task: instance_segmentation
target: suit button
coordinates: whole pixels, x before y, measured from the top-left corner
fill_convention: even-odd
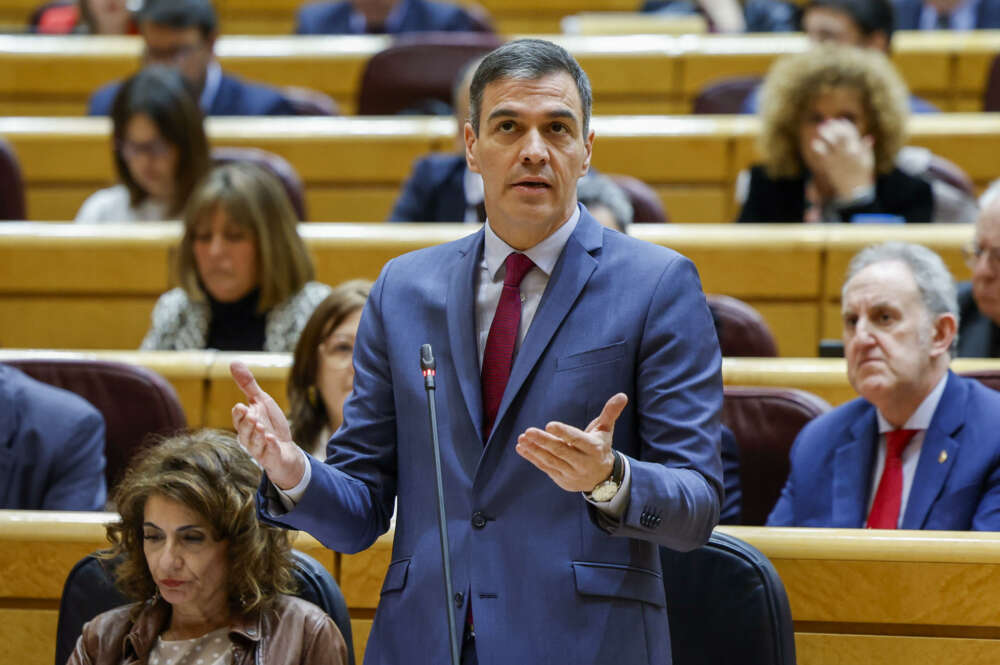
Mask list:
[[[456,608],[461,608],[464,600],[464,595],[460,592],[456,592],[454,595],[454,600]]]
[[[487,519],[482,512],[477,511],[473,515],[471,521],[472,526],[476,529],[483,529],[487,523]]]

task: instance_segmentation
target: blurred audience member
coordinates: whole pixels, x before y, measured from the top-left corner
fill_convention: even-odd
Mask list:
[[[149,449],[132,467],[114,495],[121,519],[105,528],[113,549],[102,557],[123,559],[115,570],[117,588],[137,602],[103,613],[86,623],[68,665],[136,663],[248,665],[252,663],[341,665],[348,662],[344,639],[333,620],[317,606],[291,595],[296,589],[288,533],[258,521],[255,512],[255,492],[262,476],[259,467],[228,433],[209,430],[179,435]]]
[[[633,207],[626,193],[610,178],[592,171],[577,181],[577,195],[579,202],[586,206],[591,215],[604,226],[625,233],[632,222],[633,216]]]
[[[764,162],[751,167],[745,198],[740,190],[747,184],[744,176],[738,184],[738,198],[743,199],[739,222],[819,222],[884,221],[930,222],[933,214],[933,198],[930,184],[895,167],[895,159],[904,142],[907,117],[906,88],[884,55],[868,50],[832,45],[785,57],[776,62],[765,81],[758,148]]]
[[[395,34],[411,32],[442,32],[483,31],[489,22],[487,18],[459,5],[433,0],[343,0],[332,2],[313,2],[302,6],[297,16],[295,32],[299,34]]]
[[[797,10],[793,3],[776,0],[688,0],[646,0],[641,11],[649,13],[674,14],[689,14],[700,13],[705,16],[714,32],[787,32],[796,30]]]
[[[453,104],[456,120],[455,153],[432,153],[416,161],[410,176],[403,186],[390,214],[389,221],[400,222],[462,222],[477,223],[485,221],[484,196],[482,177],[466,168],[464,127],[469,115],[469,85],[481,59],[477,59],[466,65],[456,82],[453,91]]]
[[[209,168],[209,151],[201,113],[179,74],[165,67],[150,66],[126,80],[118,91],[112,109],[114,161],[120,183],[92,194],[83,204],[76,217],[76,221],[93,223],[116,222],[160,221],[179,217],[195,185]]]
[[[303,330],[295,349],[288,387],[292,439],[321,461],[326,459],[326,444],[331,435],[341,425],[343,404],[353,387],[353,357],[354,343],[362,311],[372,286],[369,280],[352,280],[335,287],[328,297],[318,305]]]
[[[116,35],[137,34],[138,31],[129,9],[127,0],[79,0],[73,4],[56,4],[45,8],[38,17],[35,32],[41,34],[75,34]]]
[[[980,198],[980,212],[976,221],[974,241],[964,251],[966,261],[972,272],[972,281],[960,283],[958,287],[959,329],[957,355],[961,357],[1000,357],[1000,264],[1000,181],[995,181]]]
[[[890,0],[810,0],[803,8],[801,18],[801,29],[813,43],[832,43],[855,46],[879,51],[888,55],[891,49],[891,42],[894,24],[894,11]],[[938,112],[937,108],[928,102],[912,94],[908,98],[911,113]],[[757,87],[744,101],[742,112],[752,114],[758,112],[761,87]]]
[[[892,0],[896,10],[896,28],[900,30],[959,30],[992,29],[1000,28],[1000,0]]]
[[[293,115],[296,111],[293,103],[277,89],[253,83],[225,74],[214,55],[214,47],[218,32],[217,16],[211,0],[147,0],[138,15],[139,28],[145,44],[144,62],[148,64],[161,64],[178,69],[198,98],[200,107],[206,115],[219,116]],[[102,87],[91,96],[88,107],[88,115],[107,115],[120,84],[116,82]]]
[[[0,509],[43,510],[103,510],[106,502],[105,465],[105,425],[103,417],[91,404],[78,395],[35,380],[10,366],[0,364],[0,493]]]
[[[1000,530],[1000,431],[996,426],[996,414],[1000,409],[1000,394],[974,379],[956,376],[948,369],[956,340],[958,309],[954,281],[938,255],[925,247],[902,243],[889,243],[864,249],[851,260],[842,292],[842,319],[848,380],[860,397],[810,421],[800,432],[790,454],[790,475],[767,524],[773,526],[962,530]]]
[[[185,213],[184,232],[178,254],[178,276],[181,286],[161,295],[153,311],[151,328],[142,343],[141,349],[175,350],[212,348],[221,350],[291,352],[300,333],[318,303],[330,293],[330,287],[313,281],[314,267],[296,227],[296,215],[281,184],[273,175],[249,163],[232,163],[214,168],[195,189]]]

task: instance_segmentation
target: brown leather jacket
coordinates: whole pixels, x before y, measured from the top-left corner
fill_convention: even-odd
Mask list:
[[[229,634],[234,654],[233,665],[344,665],[348,662],[344,639],[332,619],[318,607],[297,597],[280,595],[273,609],[233,618]],[[157,637],[168,627],[171,606],[161,599],[124,606],[101,614],[84,625],[83,633],[66,665],[118,665],[146,663]]]

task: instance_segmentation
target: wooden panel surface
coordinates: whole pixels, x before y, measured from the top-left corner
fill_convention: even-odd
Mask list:
[[[797,632],[795,638],[797,662],[803,665],[869,665],[876,663],[887,665],[979,665],[986,663],[1000,662],[1000,641],[993,639],[912,637],[906,636],[856,635]]]
[[[52,665],[55,658],[55,640],[58,616],[58,609],[33,609],[24,608],[10,609],[0,606],[0,662],[21,665]]]

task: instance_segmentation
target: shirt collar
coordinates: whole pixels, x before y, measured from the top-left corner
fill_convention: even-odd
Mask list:
[[[950,373],[946,371],[940,380],[900,429],[927,430],[930,425],[944,391]],[[877,410],[879,433],[883,434],[896,428],[887,421],[882,413]]]
[[[463,183],[466,205],[469,206],[475,206],[484,201],[484,187],[481,175],[472,171],[466,166],[464,166]]]
[[[539,243],[523,252],[546,276],[550,276],[569,238],[572,234],[580,218],[580,209],[578,204],[570,218],[553,233]],[[485,225],[485,241],[484,257],[491,279],[496,279],[499,270],[503,266],[508,255],[518,251],[510,246],[493,232],[488,219]]]
[[[206,69],[205,83],[199,101],[199,105],[203,113],[208,116],[221,84],[222,73],[221,66],[216,59],[211,59]]]

